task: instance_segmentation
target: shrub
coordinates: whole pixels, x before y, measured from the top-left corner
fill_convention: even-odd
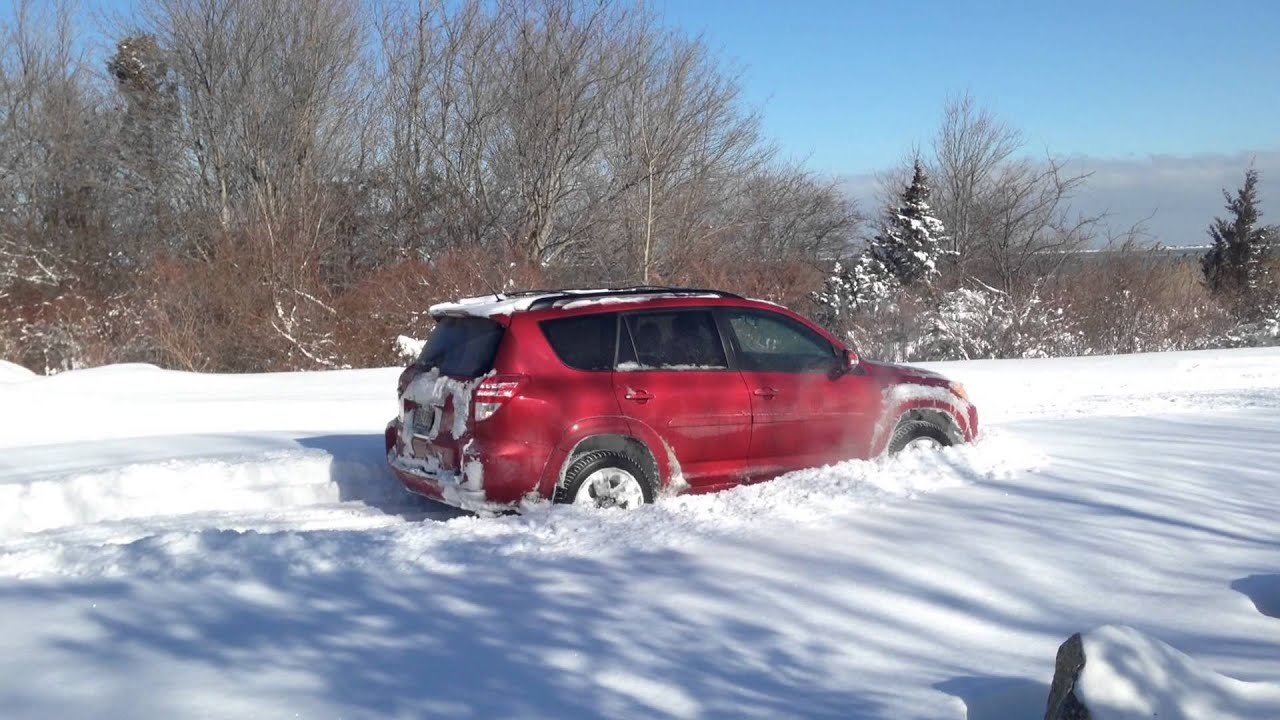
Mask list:
[[[943,294],[937,306],[928,316],[928,329],[918,351],[919,359],[950,360],[989,358],[1040,358],[1078,354],[1081,350],[1081,339],[1072,319],[1061,306],[1043,301],[1037,286],[1020,299],[986,285],[972,288],[962,288]]]

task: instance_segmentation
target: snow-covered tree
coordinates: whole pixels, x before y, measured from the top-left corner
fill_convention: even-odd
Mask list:
[[[880,231],[871,242],[866,251],[877,263],[904,287],[920,282],[929,283],[938,276],[938,264],[944,254],[947,237],[943,223],[934,216],[928,203],[930,192],[927,174],[918,160],[914,166],[913,178],[901,193],[899,206],[887,208]]]
[[[930,190],[926,173],[921,163],[915,162],[912,181],[903,189],[896,207],[887,208],[879,232],[856,259],[848,265],[836,264],[832,275],[825,280],[823,289],[812,296],[829,324],[849,319],[850,315],[891,304],[894,298],[902,289],[919,283],[928,284],[937,277],[939,260],[947,253],[943,244],[947,239],[943,223],[933,215],[928,203]]]
[[[1021,300],[994,288],[979,283],[975,288],[962,288],[943,294],[936,309],[928,314],[928,331],[918,351],[920,359],[941,360],[960,360],[990,358],[1036,358],[1075,355],[1084,350],[1071,318],[1061,309],[1043,301],[1036,287]]]
[[[1257,169],[1251,168],[1246,171],[1244,184],[1233,197],[1228,191],[1223,191],[1229,216],[1225,218],[1215,218],[1209,229],[1213,244],[1201,261],[1206,283],[1214,294],[1235,294],[1247,296],[1258,290],[1265,280],[1266,270],[1265,260],[1275,229],[1259,225],[1261,213],[1258,207],[1257,188],[1259,176]]]
[[[895,207],[886,208],[880,232],[854,261],[847,265],[837,264],[831,276],[826,279],[822,290],[813,294],[822,321],[834,331],[849,337],[861,346],[871,345],[879,354],[895,357],[911,352],[918,342],[922,329],[914,318],[938,273],[939,260],[947,253],[943,246],[946,237],[943,225],[932,213],[928,204],[929,192],[928,180],[922,165],[916,162],[912,180],[903,190]]]
[[[1205,344],[1208,347],[1267,347],[1280,345],[1280,298],[1275,298],[1265,303],[1251,316],[1241,320],[1232,328],[1219,337],[1208,339]]]
[[[825,279],[823,289],[813,294],[813,300],[819,307],[822,320],[830,326],[845,324],[858,312],[873,311],[888,303],[900,288],[895,278],[876,258],[864,252],[854,262],[847,266],[837,262],[830,276]]]

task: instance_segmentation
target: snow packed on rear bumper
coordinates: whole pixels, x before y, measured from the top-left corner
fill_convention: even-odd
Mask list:
[[[445,468],[428,459],[414,457],[398,439],[400,435],[400,421],[393,420],[386,429],[387,460],[390,468],[407,490],[467,511],[487,513],[515,510],[522,501],[540,497],[538,489],[546,458],[551,455],[552,447],[541,448],[529,444],[471,439],[465,444],[457,468]]]

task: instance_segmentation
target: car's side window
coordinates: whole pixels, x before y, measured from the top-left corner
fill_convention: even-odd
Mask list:
[[[601,313],[546,320],[540,323],[541,329],[556,354],[565,365],[574,369],[592,371],[613,370],[616,336],[616,313]]]
[[[624,316],[624,334],[620,344],[617,370],[624,371],[660,369],[673,370],[717,370],[729,368],[723,346],[712,313],[708,310],[671,310],[629,314]]]
[[[735,342],[741,370],[750,371],[805,372],[826,372],[831,370],[839,356],[831,343],[811,329],[782,315],[762,311],[730,309],[725,314]]]

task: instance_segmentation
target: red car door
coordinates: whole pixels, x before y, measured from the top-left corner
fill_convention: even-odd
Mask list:
[[[674,456],[685,479],[692,488],[709,489],[742,480],[751,438],[751,404],[743,376],[730,368],[711,310],[704,309],[674,309],[624,314],[619,343],[619,361],[613,377],[614,389],[623,411],[629,420],[658,435]]]
[[[844,349],[836,346],[816,330],[784,314],[757,309],[727,308],[720,315],[722,323],[727,326],[737,364],[748,387],[753,417],[749,462],[753,479],[763,479],[783,472],[867,456],[881,402],[878,387],[867,375],[844,367]]]

